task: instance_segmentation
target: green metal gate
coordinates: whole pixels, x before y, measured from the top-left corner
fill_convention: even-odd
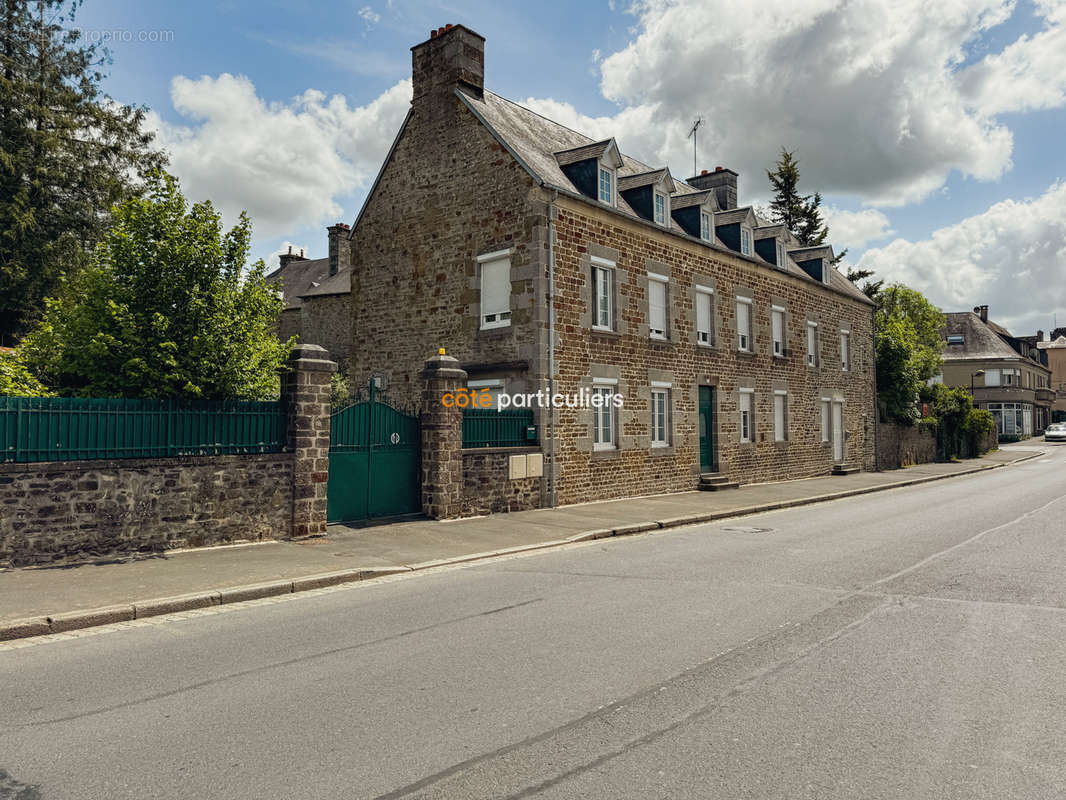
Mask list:
[[[420,461],[421,445],[420,422],[417,415],[400,410],[378,396],[372,384],[366,398],[332,414],[327,511],[327,522],[351,522],[416,512],[421,509],[420,486]]]

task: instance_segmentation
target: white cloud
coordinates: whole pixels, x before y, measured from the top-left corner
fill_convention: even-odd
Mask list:
[[[916,242],[898,239],[883,247],[866,251],[857,266],[870,269],[891,282],[900,281],[921,291],[945,310],[963,310],[988,303],[992,317],[1018,335],[1049,328],[1053,314],[1066,309],[1066,182],[1057,182],[1038,198],[1021,201],[1007,200],[995,204],[986,211],[933,232],[929,239]]]
[[[961,76],[962,84],[971,104],[982,112],[988,114],[1034,110],[1058,107],[1066,103],[1066,3],[1061,0],[1049,0],[1036,3],[1035,12],[1045,20],[1044,29],[1031,36],[1024,35],[1001,52],[985,56],[981,61],[967,68]]]
[[[375,25],[381,20],[381,16],[377,13],[369,6],[364,6],[358,10],[358,16],[364,20],[368,29],[372,28]]]
[[[267,103],[258,96],[253,83],[245,77],[222,74],[216,78],[205,76],[195,80],[180,75],[172,80],[171,96],[174,107],[187,121],[186,125],[171,125],[153,114],[150,121],[157,131],[159,143],[171,153],[170,169],[179,177],[189,200],[210,199],[223,213],[227,223],[232,225],[241,210],[248,210],[257,240],[270,239],[287,233],[352,218],[355,210],[342,208],[336,200],[366,186],[378,169],[409,106],[411,91],[410,80],[401,81],[369,104],[352,109],[342,95],[328,97],[312,89],[286,103]]]
[[[871,205],[888,206],[918,201],[941,188],[952,170],[982,180],[994,180],[1010,167],[1013,142],[1010,130],[993,114],[1019,106],[1027,108],[1063,104],[1064,48],[1059,48],[1063,11],[1059,0],[1047,0],[1040,6],[1048,31],[1019,41],[997,56],[990,56],[967,70],[959,68],[987,31],[1008,19],[1014,11],[1014,0],[964,0],[935,4],[919,0],[769,0],[756,4],[740,4],[718,0],[647,0],[634,8],[638,19],[634,37],[625,48],[602,59],[602,93],[623,109],[614,117],[587,119],[565,104],[549,99],[531,103],[541,110],[552,109],[576,127],[596,135],[614,134],[628,153],[655,164],[672,164],[687,175],[692,143],[685,137],[695,116],[706,120],[699,146],[701,166],[728,165],[741,172],[741,193],[747,197],[765,193],[764,169],[772,166],[782,145],[798,152],[806,186],[827,193],[855,194]],[[1023,75],[1028,85],[1023,99],[991,101],[985,94],[1008,95],[998,86]]]
[[[886,238],[893,233],[889,219],[883,212],[875,209],[866,209],[859,211],[846,211],[831,207],[824,207],[823,216],[830,230],[830,238],[838,253],[845,248],[858,249],[870,242]]]

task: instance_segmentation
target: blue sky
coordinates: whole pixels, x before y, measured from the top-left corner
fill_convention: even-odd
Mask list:
[[[1066,186],[1066,58],[1066,7],[1061,1],[945,0],[936,7],[913,0],[765,0],[756,9],[723,2],[574,2],[452,4],[378,0],[315,3],[247,2],[156,4],[88,0],[78,14],[76,27],[109,40],[114,61],[104,87],[119,101],[146,105],[191,199],[211,198],[228,216],[245,207],[256,225],[254,256],[267,258],[291,243],[323,256],[326,224],[353,221],[409,99],[410,48],[443,23],[464,23],[486,37],[486,85],[592,135],[614,135],[627,153],[655,165],[667,163],[679,178],[691,172],[691,145],[684,135],[696,114],[708,119],[700,140],[700,167],[725,164],[741,171],[741,200],[766,201],[765,167],[771,165],[781,144],[798,150],[806,190],[823,192],[837,248],[849,247],[849,260],[920,288],[947,310],[988,303],[997,317],[1018,328],[1049,327],[1054,312],[1066,321]]]

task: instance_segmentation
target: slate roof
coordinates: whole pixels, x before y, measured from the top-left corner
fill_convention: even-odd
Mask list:
[[[285,309],[300,308],[302,304],[301,297],[306,296],[308,292],[329,277],[329,268],[328,257],[319,259],[298,259],[291,261],[284,269],[280,268],[268,274],[265,279],[268,285],[281,281]]]
[[[539,182],[592,203],[596,202],[578,192],[560,167],[560,159],[574,159],[563,163],[595,157],[604,152],[613,139],[595,140],[485,89],[481,98],[460,89],[455,93],[523,167]],[[873,303],[842,274],[834,268],[831,272],[830,288],[867,304]],[[618,151],[622,164],[618,169],[619,186],[626,176],[634,176],[659,170]],[[671,176],[671,207],[680,208],[686,195],[705,194],[705,190],[700,190]],[[821,285],[788,259],[784,271],[800,279]],[[621,214],[646,221],[632,210],[623,198],[619,196],[615,209]],[[668,230],[690,238],[671,217]],[[749,257],[776,270],[773,265],[754,255]]]
[[[305,298],[309,297],[346,294],[351,293],[351,268],[345,268],[338,271],[336,275],[330,276],[319,282],[315,281],[301,297]]]
[[[1003,340],[991,324],[983,323],[978,315],[970,311],[946,313],[946,326],[941,333],[945,341],[948,335],[963,335],[964,344],[946,346],[943,352],[944,361],[980,359],[982,360],[997,359],[1023,360],[1022,356]]]
[[[643,173],[639,173],[634,175],[621,176],[618,180],[618,191],[625,191],[647,185],[651,184],[655,184],[662,180],[671,177],[668,168],[663,168]],[[669,182],[667,186],[669,189]]]
[[[716,226],[726,225],[744,221],[750,217],[754,218],[754,210],[749,206],[720,212],[715,215],[715,222]]]
[[[676,194],[671,196],[671,209],[679,209],[689,207],[695,205],[701,205],[705,203],[709,200],[712,208],[716,211],[718,210],[716,195],[713,189],[709,189],[683,194]]]

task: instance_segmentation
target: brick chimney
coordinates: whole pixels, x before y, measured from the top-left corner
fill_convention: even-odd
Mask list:
[[[974,306],[973,313],[977,314],[983,322],[988,323],[988,317],[989,305],[981,305],[979,306]]]
[[[284,270],[291,262],[305,260],[302,249],[299,254],[292,253],[292,248],[291,244],[288,248],[288,252],[279,256],[279,261],[280,269]]]
[[[701,190],[714,189],[719,208],[723,210],[736,209],[738,196],[737,189],[738,173],[732,170],[718,165],[712,173],[704,169],[700,175],[688,179],[687,183]]]
[[[449,95],[457,85],[463,87],[478,97],[482,97],[484,89],[484,37],[462,25],[449,25],[430,31],[430,38],[412,48],[413,78],[413,96],[412,103],[416,105],[434,93],[445,92]]]
[[[347,224],[339,222],[327,228],[328,240],[329,275],[333,276],[343,269],[347,269],[350,265],[350,228]]]

